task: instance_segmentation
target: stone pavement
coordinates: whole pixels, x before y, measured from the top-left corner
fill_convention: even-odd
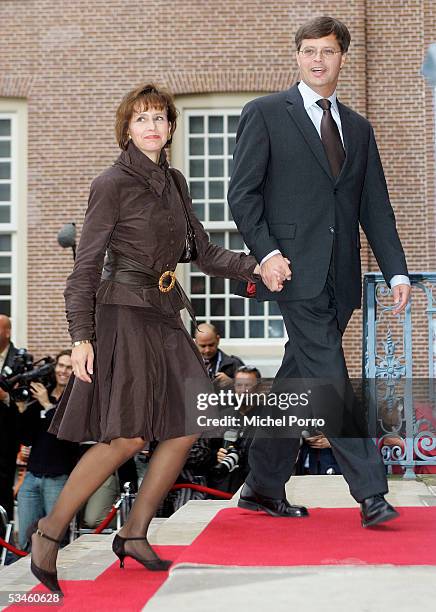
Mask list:
[[[436,568],[425,566],[317,566],[278,568],[199,568],[195,566],[185,565],[172,569],[168,579],[143,609],[147,612],[214,612],[230,606],[234,610],[260,612],[269,607],[276,612],[299,610],[310,612],[378,612],[389,608],[398,612],[432,612],[436,607],[435,588]],[[189,545],[219,510],[236,504],[236,495],[231,501],[192,501],[168,519],[154,519],[150,541],[154,544]],[[89,579],[98,575],[116,560],[110,549],[112,536],[84,535],[59,553],[59,574],[62,579]],[[348,487],[341,476],[305,476],[292,478],[287,487],[287,496],[294,503],[300,503],[312,507],[357,507],[348,492]],[[434,482],[408,481],[396,479],[390,481],[389,501],[396,506],[433,506],[436,502],[436,487]],[[36,583],[29,570],[29,559],[25,559],[0,570],[0,591],[27,591]]]

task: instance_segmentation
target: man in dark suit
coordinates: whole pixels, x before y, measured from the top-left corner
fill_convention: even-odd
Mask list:
[[[409,298],[410,288],[405,257],[398,235],[372,127],[367,120],[337,100],[336,87],[351,39],[345,24],[328,17],[319,17],[300,27],[295,37],[301,81],[287,91],[252,100],[243,110],[238,130],[233,170],[228,197],[234,219],[246,243],[261,265],[262,283],[258,283],[255,296],[260,300],[277,300],[289,337],[277,379],[349,379],[342,347],[342,335],[354,309],[361,306],[361,282],[359,222],[363,229],[383,274],[392,291],[396,314],[404,309]],[[285,496],[285,484],[292,473],[299,446],[299,438],[256,438],[251,446],[249,461],[251,470],[241,493],[239,506],[254,510],[263,510],[274,516],[302,517],[308,514],[304,507],[291,506]],[[383,462],[371,438],[346,436],[330,439],[334,454],[353,496],[361,505],[362,526],[373,525],[397,517],[397,512],[383,498],[388,490]]]

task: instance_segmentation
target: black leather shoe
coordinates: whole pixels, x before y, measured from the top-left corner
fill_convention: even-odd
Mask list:
[[[307,508],[289,504],[286,498],[277,499],[263,496],[257,493],[246,484],[244,484],[238,502],[238,507],[254,511],[263,511],[274,517],[282,517],[301,518],[309,515]]]
[[[363,527],[368,527],[397,518],[399,514],[385,499],[381,493],[365,499],[361,503],[361,523]]]

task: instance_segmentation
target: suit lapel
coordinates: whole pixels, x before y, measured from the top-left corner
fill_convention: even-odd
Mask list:
[[[286,102],[287,110],[305,139],[308,145],[314,154],[320,164],[332,181],[334,181],[324,149],[319,135],[313,123],[305,110],[302,97],[296,84],[286,93]]]
[[[344,146],[346,157],[340,173],[336,180],[336,182],[340,180],[347,170],[354,156],[353,143],[353,139],[351,134],[353,127],[351,115],[349,109],[342,105],[338,99],[337,103],[340,116],[341,120],[342,132],[344,142]]]

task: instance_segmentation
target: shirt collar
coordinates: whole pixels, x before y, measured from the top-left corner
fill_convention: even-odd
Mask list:
[[[304,81],[299,81],[298,88],[303,99],[304,106],[306,111],[310,108],[315,105],[318,100],[323,99],[320,95],[309,87]],[[330,100],[335,111],[338,112],[336,89],[328,99]]]

